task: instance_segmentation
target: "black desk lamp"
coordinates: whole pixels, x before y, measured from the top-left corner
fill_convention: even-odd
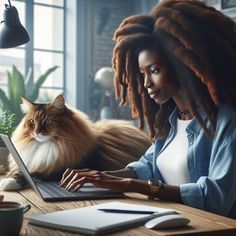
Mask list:
[[[0,26],[0,48],[9,48],[16,47],[23,44],[27,43],[29,40],[29,36],[27,32],[20,22],[19,16],[17,10],[13,5],[12,7],[10,0],[8,0],[9,5],[5,4],[5,9],[3,17],[3,21],[1,21]]]

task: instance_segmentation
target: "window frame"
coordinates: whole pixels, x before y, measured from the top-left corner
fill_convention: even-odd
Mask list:
[[[62,6],[55,5],[36,2],[33,1],[35,0],[13,0],[17,2],[21,2],[25,3],[25,26],[30,36],[30,40],[26,45],[22,47],[17,48],[25,50],[25,63],[24,74],[26,75],[30,67],[32,71],[29,86],[27,89],[32,89],[34,74],[34,52],[41,52],[58,53],[62,55],[63,59],[62,66],[63,66],[62,71],[62,87],[60,86],[42,86],[41,89],[59,89],[63,91],[64,94],[65,92],[65,77],[66,73],[65,60],[66,51],[65,53],[66,45],[66,34],[65,36],[66,28],[65,22],[66,16],[66,0],[63,0],[63,2]],[[34,6],[42,6],[60,9],[63,11],[63,32],[62,36],[63,44],[62,50],[54,50],[39,48],[34,48]]]

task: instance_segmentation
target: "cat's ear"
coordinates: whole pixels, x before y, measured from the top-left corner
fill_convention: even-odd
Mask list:
[[[21,109],[23,112],[23,113],[27,113],[34,108],[34,104],[30,101],[24,97],[21,97],[22,100]]]
[[[65,103],[64,96],[62,95],[58,95],[53,101],[50,105],[51,106],[52,106],[57,109],[63,109],[65,107]]]

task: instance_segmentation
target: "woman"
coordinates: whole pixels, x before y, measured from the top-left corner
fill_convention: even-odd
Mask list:
[[[116,95],[121,98],[121,105],[125,104],[128,96],[131,107],[133,117],[140,117],[140,127],[143,128],[145,120],[154,143],[140,160],[129,164],[125,169],[112,172],[101,172],[90,170],[67,170],[64,174],[60,184],[69,190],[78,190],[85,182],[90,182],[97,186],[120,192],[135,192],[147,195],[154,198],[169,200],[230,217],[236,218],[236,92],[235,88],[236,80],[236,42],[235,23],[230,19],[214,9],[197,1],[173,0],[160,2],[149,15],[132,16],[124,20],[115,33],[114,38],[116,42],[113,57],[113,65],[115,72]]]

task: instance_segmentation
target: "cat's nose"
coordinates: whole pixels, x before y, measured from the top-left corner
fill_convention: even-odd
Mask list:
[[[41,133],[42,129],[43,128],[37,127],[35,129],[35,134],[37,134],[37,135]]]
[[[34,131],[34,135],[36,136],[40,134],[40,132],[36,131]]]

